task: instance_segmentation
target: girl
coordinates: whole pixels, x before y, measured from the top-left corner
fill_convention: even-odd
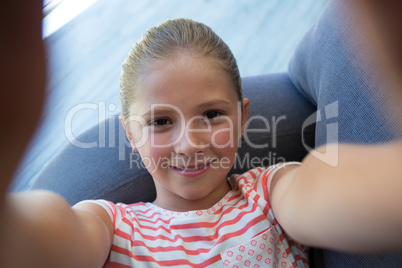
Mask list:
[[[226,177],[234,162],[238,145],[246,126],[249,100],[242,97],[240,76],[234,57],[224,42],[205,25],[184,19],[169,20],[148,31],[131,51],[123,66],[120,93],[122,105],[121,119],[134,152],[138,152],[153,177],[157,191],[157,198],[153,203],[115,204],[102,200],[81,202],[71,209],[65,201],[52,193],[36,192],[11,196],[6,226],[12,226],[26,240],[12,239],[15,232],[11,232],[3,239],[10,242],[11,250],[2,252],[14,254],[13,264],[23,266],[25,260],[43,267],[148,267],[299,267],[308,266],[306,245],[358,251],[401,246],[400,177],[387,176],[387,182],[395,186],[381,184],[378,179],[387,166],[378,166],[378,172],[365,172],[365,166],[373,163],[373,150],[381,156],[394,152],[386,146],[375,148],[331,145],[326,148],[330,153],[336,149],[340,156],[338,168],[332,168],[311,156],[306,157],[301,166],[297,163],[285,163],[265,169],[259,167],[241,175]],[[14,252],[17,247],[26,255],[19,260]],[[396,166],[397,155],[391,156],[390,165]]]

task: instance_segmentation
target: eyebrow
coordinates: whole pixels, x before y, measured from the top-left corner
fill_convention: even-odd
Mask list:
[[[152,110],[152,109],[149,110],[145,113],[140,116],[144,117],[150,117],[152,113],[155,115],[164,115],[168,114],[172,112],[172,109],[160,108],[162,109],[156,109]]]
[[[214,100],[203,103],[198,106],[201,107],[206,107],[222,104],[226,105],[230,105],[232,103],[224,99],[217,99],[219,100]]]
[[[150,117],[153,111],[154,116],[155,115],[164,115],[168,114],[172,112],[177,112],[173,110],[168,108],[157,108],[152,111],[152,109],[149,109],[149,110],[140,116],[145,117]],[[231,102],[228,101],[224,99],[218,99],[216,100],[212,100],[198,105],[199,108],[205,108],[210,107],[216,105],[231,105]]]

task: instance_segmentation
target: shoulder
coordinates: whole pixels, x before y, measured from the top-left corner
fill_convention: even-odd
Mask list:
[[[252,169],[247,171],[247,172],[240,174],[236,174],[232,175],[229,179],[236,182],[238,184],[252,184],[259,180],[270,168],[259,167]]]
[[[115,228],[124,218],[132,220],[132,218],[135,218],[138,213],[140,214],[147,210],[147,206],[143,203],[128,204],[120,203],[116,203],[100,199],[98,200],[87,200],[77,203],[74,208],[85,210],[93,213],[97,215],[101,215],[103,219],[109,218]]]
[[[283,162],[285,163],[281,163],[267,167],[258,167],[247,171],[247,172],[240,174],[235,174],[230,177],[230,180],[232,180],[239,184],[253,184],[263,182],[268,182],[269,178],[274,176],[278,171],[285,167],[289,165],[300,164],[299,162]]]
[[[259,195],[263,196],[265,200],[268,200],[271,189],[271,184],[275,183],[275,181],[287,171],[287,167],[291,165],[300,165],[300,162],[284,162],[278,164],[267,167],[260,167],[252,169],[242,174],[235,174],[230,177],[229,180],[232,185],[241,189],[248,190],[255,190]]]

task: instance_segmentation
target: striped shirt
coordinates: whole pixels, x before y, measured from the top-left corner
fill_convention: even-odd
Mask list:
[[[89,201],[84,202],[94,202],[104,208],[112,219],[115,233],[112,248],[104,267],[255,267],[308,267],[308,248],[301,245],[287,238],[276,220],[269,203],[268,186],[273,175],[282,166],[274,166],[266,169],[257,168],[240,175],[233,175],[228,179],[232,189],[222,199],[209,209],[185,212],[178,212],[166,210],[150,203],[137,203],[129,205],[120,203],[116,204],[103,200]]]

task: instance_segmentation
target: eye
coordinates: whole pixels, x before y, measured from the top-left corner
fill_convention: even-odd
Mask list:
[[[213,119],[222,115],[222,113],[218,111],[214,110],[210,110],[212,111],[208,111],[204,113],[203,117],[206,119]]]
[[[162,126],[166,125],[171,124],[171,121],[170,120],[165,118],[160,118],[162,119],[157,119],[151,122],[152,125],[155,126]]]

